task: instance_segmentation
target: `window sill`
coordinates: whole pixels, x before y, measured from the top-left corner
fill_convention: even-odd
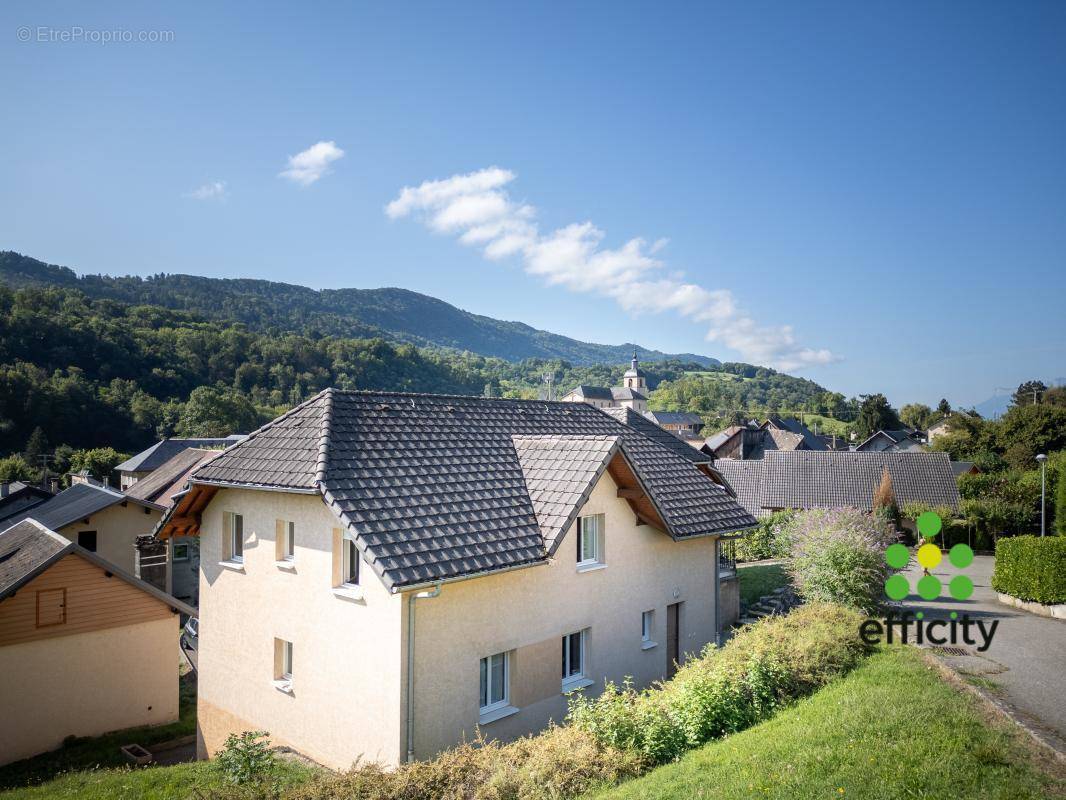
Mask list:
[[[648,650],[658,647],[657,643],[653,641],[644,641],[641,645],[641,650]]]
[[[503,707],[484,712],[479,715],[479,724],[482,725],[488,724],[513,715],[517,713],[520,709],[516,707],[508,705]]]
[[[292,679],[278,679],[273,681],[274,688],[279,691],[290,696],[294,694]]]
[[[226,569],[232,570],[244,573],[245,571],[245,566],[243,561],[227,560],[218,562],[220,566]]]
[[[568,694],[575,691],[586,688],[593,685],[594,681],[587,678],[581,678],[577,679],[573,679],[563,682],[561,688],[561,694]]]
[[[296,566],[295,561],[290,559],[283,559],[275,561],[275,564],[278,569],[295,572]]]
[[[586,563],[579,563],[577,566],[577,572],[582,573],[596,571],[604,569],[608,566],[604,563],[598,562],[590,562]]]
[[[364,595],[362,587],[353,585],[340,585],[342,586],[333,587],[332,591],[335,596],[344,599],[359,602],[364,602]]]

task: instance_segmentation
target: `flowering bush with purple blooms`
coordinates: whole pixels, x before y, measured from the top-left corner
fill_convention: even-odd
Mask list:
[[[807,601],[822,601],[833,602],[870,612],[876,611],[882,603],[887,568],[884,558],[885,548],[899,538],[893,530],[875,517],[852,508],[814,509],[798,513],[781,531],[782,540],[787,542],[790,557],[786,568],[792,578],[795,591]]]

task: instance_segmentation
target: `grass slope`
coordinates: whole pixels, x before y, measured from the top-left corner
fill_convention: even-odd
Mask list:
[[[738,575],[740,599],[749,604],[753,603],[762,597],[769,594],[775,589],[791,583],[781,564],[771,564],[769,565],[754,565],[748,566],[738,565]]]
[[[862,798],[866,800],[924,799],[933,800],[1039,800],[1066,796],[1064,771],[1004,722],[989,719],[976,701],[941,679],[916,650],[898,647],[878,652],[849,676],[753,728],[708,745],[641,778],[595,795],[598,800],[665,800],[758,798]]]

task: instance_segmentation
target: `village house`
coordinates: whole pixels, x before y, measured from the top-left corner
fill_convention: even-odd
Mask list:
[[[685,440],[697,440],[700,430],[704,427],[704,422],[698,414],[692,412],[646,411],[645,416],[664,429]]]
[[[267,425],[200,468],[159,528],[159,536],[200,535],[201,564],[198,711],[199,754],[214,754],[232,731],[268,729],[273,740],[330,767],[346,768],[358,759],[392,764],[431,756],[477,734],[506,741],[564,719],[569,691],[599,692],[606,681],[632,678],[641,687],[671,674],[677,662],[717,640],[731,598],[723,598],[719,567],[721,543],[755,523],[709,469],[588,404],[327,390]]]
[[[179,452],[144,478],[138,480],[123,492],[131,499],[151,502],[164,508],[170,508],[186,486],[191,475],[196,469],[214,458],[222,451],[187,447]],[[199,538],[195,536],[174,536],[164,541],[166,568],[164,589],[168,593],[194,606],[198,605],[199,579]]]
[[[899,506],[912,502],[958,510],[959,496],[952,465],[946,453],[909,452],[801,451],[774,451],[766,453],[764,459],[747,461],[724,459],[715,462],[715,466],[735,491],[738,500],[754,517],[763,517],[773,512],[788,509],[851,507],[872,512],[874,494],[886,469],[891,477],[894,495]]]
[[[40,504],[24,510],[3,521],[0,526],[5,528],[31,517],[46,527],[130,574],[139,575],[137,539],[151,533],[161,517],[164,507],[154,502],[130,497],[118,491],[91,480],[80,480],[68,488]]]
[[[4,527],[4,521],[13,517],[20,513],[45,502],[53,496],[52,492],[38,486],[18,481],[2,481],[0,485],[0,528]]]
[[[897,452],[922,451],[923,437],[922,432],[909,428],[895,430],[879,430],[857,445],[854,451],[863,452]]]
[[[221,450],[241,440],[243,435],[236,434],[227,437],[215,438],[168,438],[160,441],[114,467],[120,474],[120,489],[124,491],[162,466],[185,449],[191,448]]]
[[[715,459],[731,459],[754,460],[761,459],[768,450],[792,450],[825,451],[829,448],[824,438],[816,434],[800,421],[792,418],[771,417],[761,424],[752,421],[745,425],[732,425],[705,439],[700,448],[703,452]]]
[[[180,613],[191,614],[195,611],[35,521],[28,518],[0,533],[0,701],[5,723],[0,726],[0,765],[58,748],[68,736],[95,736],[118,729],[175,722],[179,714],[177,647]]]

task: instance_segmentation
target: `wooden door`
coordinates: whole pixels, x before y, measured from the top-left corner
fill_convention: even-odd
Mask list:
[[[667,606],[667,655],[668,659],[667,672],[667,678],[671,677],[676,673],[680,652],[680,603],[675,603]]]

